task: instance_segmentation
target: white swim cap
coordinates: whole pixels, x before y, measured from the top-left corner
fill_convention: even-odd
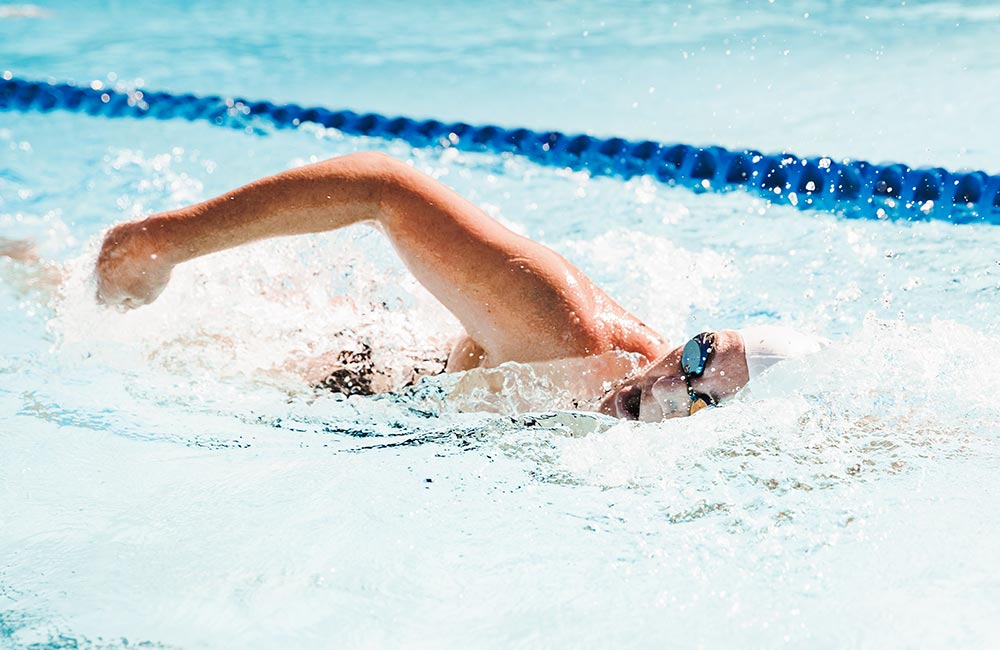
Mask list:
[[[736,330],[743,339],[749,378],[751,382],[768,368],[783,360],[802,356],[816,352],[830,343],[829,339],[801,333],[788,327],[763,325]]]

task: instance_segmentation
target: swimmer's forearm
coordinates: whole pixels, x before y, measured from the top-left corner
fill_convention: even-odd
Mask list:
[[[291,170],[254,182],[203,203],[155,215],[141,223],[166,262],[176,264],[201,256],[270,237],[323,232],[359,222],[376,219],[380,210],[380,195],[394,161],[378,154],[355,154]]]

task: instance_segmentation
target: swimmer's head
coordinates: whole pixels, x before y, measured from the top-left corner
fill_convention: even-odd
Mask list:
[[[801,333],[786,327],[776,326],[759,326],[744,329],[702,333],[665,355],[607,395],[600,406],[601,412],[621,418],[651,422],[669,418],[691,415],[705,407],[717,404],[734,395],[750,381],[778,362],[818,351],[830,343],[828,339]]]
[[[735,330],[704,333],[670,352],[647,367],[638,375],[629,379],[606,396],[599,408],[602,413],[626,419],[650,422],[690,415],[709,404],[716,404],[732,396],[750,380],[742,337]]]

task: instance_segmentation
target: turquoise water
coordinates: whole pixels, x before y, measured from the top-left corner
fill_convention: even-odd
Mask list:
[[[999,639],[998,449],[1000,228],[859,221],[771,206],[748,194],[695,194],[640,178],[625,182],[540,167],[513,157],[428,150],[309,128],[254,136],[201,124],[96,119],[80,115],[0,113],[0,236],[32,238],[64,270],[64,289],[50,296],[13,262],[0,264],[0,647],[261,647],[775,647],[990,647]],[[438,118],[938,165],[994,171],[1000,131],[990,113],[1000,72],[999,11],[988,3],[786,3],[625,4],[517,3],[493,13],[461,3],[432,3],[417,13],[386,3],[330,8],[321,3],[158,6],[89,3],[0,11],[0,65],[20,76],[261,98]],[[309,387],[337,353],[370,344],[389,387],[440,355],[458,326],[405,272],[376,233],[365,230],[264,243],[186,264],[157,303],[124,316],[95,306],[90,272],[99,236],[111,223],[205,198],[251,179],[315,159],[371,148],[389,151],[448,183],[509,225],[563,252],[626,306],[675,340],[700,329],[779,321],[832,337],[836,344],[818,356],[778,367],[728,407],[685,420],[646,426],[565,412],[566,397],[524,367],[501,371],[508,388],[501,399],[467,389],[480,378],[439,378],[397,395],[344,399]]]

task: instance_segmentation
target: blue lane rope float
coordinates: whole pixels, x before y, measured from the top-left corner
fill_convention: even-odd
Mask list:
[[[735,151],[716,146],[697,146],[566,134],[556,131],[539,132],[528,129],[423,120],[341,110],[229,98],[137,90],[128,92],[105,88],[99,81],[85,87],[63,83],[47,83],[14,78],[8,71],[0,79],[0,110],[28,112],[73,111],[95,116],[167,119],[206,120],[213,124],[261,133],[260,124],[289,129],[310,122],[348,134],[404,140],[412,145],[454,147],[463,150],[518,154],[542,164],[625,178],[646,174],[664,183],[684,186],[697,191],[723,191],[740,188],[757,192],[773,202],[793,205],[798,208],[835,211],[849,217],[919,221],[937,219],[957,223],[1000,223],[1000,176],[978,171],[954,172],[941,168],[915,169],[903,164],[875,164],[860,160],[836,160],[827,157],[805,158],[786,153],[770,155],[751,150]]]

